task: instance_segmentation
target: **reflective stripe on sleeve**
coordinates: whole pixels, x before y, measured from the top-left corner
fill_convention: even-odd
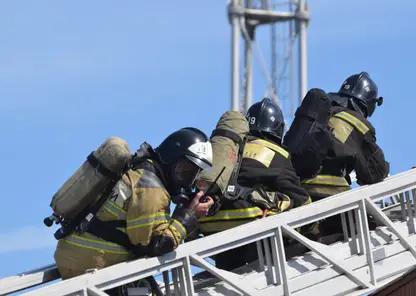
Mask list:
[[[172,221],[171,226],[173,226],[178,232],[181,236],[183,238],[185,238],[187,234],[187,232],[185,228],[180,222],[175,219],[170,220]]]
[[[168,222],[170,218],[166,213],[156,213],[156,214],[141,216],[137,218],[131,220],[127,220],[127,230],[131,230],[132,229],[151,225],[153,223],[156,221],[164,221]]]

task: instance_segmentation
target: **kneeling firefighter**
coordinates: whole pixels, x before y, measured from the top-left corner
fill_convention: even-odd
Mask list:
[[[382,105],[383,98],[378,96],[378,89],[375,83],[365,71],[351,76],[346,79],[337,93],[326,94],[322,89],[313,89],[309,91],[295,115],[295,119],[285,137],[284,144],[288,146],[291,153],[294,166],[304,187],[309,193],[314,201],[351,189],[350,173],[355,170],[358,184],[362,185],[373,184],[381,181],[389,175],[389,164],[385,159],[383,151],[376,143],[376,131],[367,118],[373,114],[377,105]],[[319,223],[320,236],[324,236],[343,232],[339,214],[328,218]]]
[[[75,227],[67,234],[62,235],[59,239],[54,257],[59,271],[63,279],[69,278],[83,274],[89,269],[102,268],[132,259],[148,256],[159,256],[172,251],[181,243],[186,236],[197,228],[199,217],[205,216],[214,201],[208,196],[203,203],[199,200],[204,192],[199,192],[186,208],[175,212],[171,218],[169,214],[171,200],[185,198],[192,191],[196,177],[202,169],[210,169],[212,165],[212,148],[208,138],[204,133],[195,128],[183,128],[171,134],[154,150],[146,142],[133,158],[128,168],[120,177],[119,181],[102,195],[109,193],[97,211],[92,223],[86,228]]]
[[[223,196],[220,201],[221,206],[219,210],[208,217],[200,218],[200,230],[204,235],[208,235],[238,226],[266,216],[277,214],[311,202],[307,191],[302,188],[291,162],[289,153],[281,147],[281,143],[284,127],[284,119],[281,109],[269,99],[263,99],[262,101],[254,104],[250,107],[247,113],[249,132],[240,151],[241,160],[237,163]],[[216,266],[221,269],[232,270],[253,261],[257,260],[257,254],[256,243],[248,245],[224,252],[215,256]],[[219,159],[214,158],[213,168],[223,165],[215,162]],[[215,146],[213,146],[215,156]]]

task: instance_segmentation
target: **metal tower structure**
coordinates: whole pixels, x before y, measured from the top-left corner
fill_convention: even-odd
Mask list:
[[[307,91],[307,49],[306,30],[310,18],[306,0],[291,0],[284,2],[280,0],[229,0],[228,7],[229,20],[232,27],[231,98],[231,106],[232,110],[246,111],[253,101],[253,56],[255,56],[260,66],[267,85],[265,95],[270,97],[281,106],[286,118],[293,116],[295,106],[301,101]],[[266,25],[271,26],[271,33],[267,39],[270,50],[269,59],[265,59],[261,48],[257,40],[259,28]],[[298,56],[297,62],[298,68],[298,92],[295,96],[295,81],[294,74],[295,60],[294,56],[296,38],[298,42],[297,46]],[[244,51],[244,61],[242,70],[240,66],[240,56],[241,43],[243,43]],[[277,11],[285,7],[288,11]],[[241,76],[245,77],[241,84]]]

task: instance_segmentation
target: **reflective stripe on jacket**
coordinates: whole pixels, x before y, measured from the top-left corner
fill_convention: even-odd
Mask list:
[[[204,234],[208,234],[215,233],[222,231],[245,224],[253,221],[262,217],[264,213],[259,207],[251,207],[249,208],[237,209],[221,210],[214,216],[208,217],[204,217],[200,219],[200,232]],[[267,216],[274,215],[278,213],[271,211],[267,212]]]
[[[312,185],[314,184],[319,185],[338,186],[349,186],[349,184],[345,178],[340,176],[323,175],[319,175],[314,178],[308,180],[304,180],[300,183],[304,184],[308,184]]]

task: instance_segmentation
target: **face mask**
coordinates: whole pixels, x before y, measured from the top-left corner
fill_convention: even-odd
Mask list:
[[[186,205],[190,203],[193,197],[192,195],[193,195],[192,193],[190,194],[186,192],[183,188],[180,188],[178,192],[171,196],[171,200],[174,204],[179,205]]]
[[[197,176],[201,170],[201,169],[188,159],[184,159],[177,162],[174,166],[172,172],[172,177],[174,185],[174,194],[172,194],[172,201],[176,204],[186,203],[192,201],[192,195],[195,195],[195,191],[194,184]]]

